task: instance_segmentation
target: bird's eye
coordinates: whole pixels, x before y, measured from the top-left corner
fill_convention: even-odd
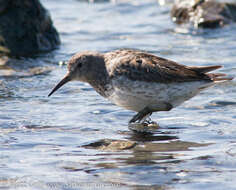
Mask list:
[[[77,68],[81,68],[82,64],[80,61],[77,65]]]
[[[142,64],[142,59],[138,59],[135,61],[139,64]]]

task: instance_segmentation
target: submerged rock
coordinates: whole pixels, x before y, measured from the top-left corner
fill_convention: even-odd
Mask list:
[[[85,148],[97,149],[107,151],[116,151],[130,149],[136,146],[136,142],[127,140],[121,140],[107,139],[103,139],[98,141],[82,146]]]
[[[49,51],[55,49],[60,43],[59,36],[56,30],[53,25],[52,21],[48,12],[41,4],[38,0],[0,0],[0,53],[9,55],[18,56],[29,56],[41,52]]]
[[[229,3],[217,2],[213,0],[197,0],[193,1],[185,0],[177,0],[171,11],[171,15],[174,22],[178,24],[189,23],[187,22],[193,23],[193,24],[196,28],[200,27],[205,28],[214,28],[221,27],[232,22],[236,22],[236,4],[234,3]]]
[[[130,130],[135,132],[142,133],[154,133],[158,130],[160,126],[158,124],[154,122],[149,122],[151,123],[130,123],[128,127]]]

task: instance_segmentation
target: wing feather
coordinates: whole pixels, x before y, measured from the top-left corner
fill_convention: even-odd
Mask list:
[[[118,50],[105,54],[105,60],[108,73],[110,77],[125,76],[132,80],[137,80],[151,82],[156,82],[165,83],[176,82],[199,81],[212,81],[211,77],[201,71],[204,69],[193,69],[184,65],[179,64],[173,61],[168,60],[142,51],[129,49],[124,49],[122,50]]]

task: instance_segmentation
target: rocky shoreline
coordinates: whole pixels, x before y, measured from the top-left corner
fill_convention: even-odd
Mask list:
[[[190,1],[186,0],[177,0],[172,8],[171,12],[171,16],[173,21],[178,24],[184,24],[189,23],[193,24],[195,28],[215,28],[222,27],[228,24],[236,21],[236,4],[234,3],[225,3],[219,2],[212,0],[195,0],[195,2]]]

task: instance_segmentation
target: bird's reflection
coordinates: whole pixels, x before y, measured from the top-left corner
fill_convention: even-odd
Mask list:
[[[145,133],[131,133],[129,137],[127,138],[130,140],[138,142],[147,142],[164,141],[174,140],[178,139],[178,137],[174,135],[159,134]]]

